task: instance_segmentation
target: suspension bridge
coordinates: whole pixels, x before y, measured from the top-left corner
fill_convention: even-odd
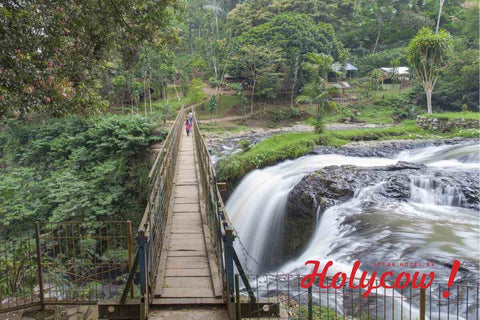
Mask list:
[[[292,274],[260,275],[246,274],[233,245],[236,241],[241,244],[226,212],[220,193],[223,184],[218,183],[208,151],[194,114],[193,133],[187,137],[184,127],[187,109],[183,108],[179,112],[148,174],[150,193],[145,211],[139,224],[133,224],[129,221],[35,223],[33,230],[24,230],[13,237],[4,229],[0,234],[0,313],[9,313],[29,308],[44,308],[51,305],[90,305],[98,310],[98,319],[173,319],[170,315],[160,317],[157,312],[169,308],[184,310],[183,316],[174,319],[256,319],[266,318],[287,319],[421,319],[479,319],[479,286],[457,284],[447,289],[453,294],[447,300],[441,295],[446,285],[439,284],[426,290],[407,288],[397,292],[393,290],[377,290],[371,296],[364,298],[360,289],[326,289],[311,287],[307,290],[300,287],[301,276]],[[194,312],[208,307],[223,311],[215,316],[198,317]],[[250,258],[248,252],[242,252],[245,257]],[[132,225],[139,225],[134,231]]]

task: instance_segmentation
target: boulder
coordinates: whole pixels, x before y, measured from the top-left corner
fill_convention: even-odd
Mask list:
[[[478,183],[480,176],[480,171],[438,170],[424,165],[400,161],[394,165],[375,167],[359,167],[350,165],[325,167],[304,177],[289,193],[285,221],[285,227],[282,248],[286,257],[291,257],[299,253],[311,237],[317,222],[324,211],[330,207],[349,200],[362,188],[378,185],[382,183],[380,187],[375,189],[375,197],[379,197],[379,201],[390,199],[396,201],[406,201],[412,199],[414,187],[430,188],[429,193],[438,194],[441,198],[453,189],[455,196],[450,205],[480,210],[480,187]]]

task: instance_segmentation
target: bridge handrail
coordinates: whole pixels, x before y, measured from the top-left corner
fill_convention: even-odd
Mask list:
[[[184,109],[181,109],[178,113],[173,126],[171,127],[169,132],[165,140],[162,144],[161,150],[157,155],[151,168],[148,175],[150,190],[150,196],[147,203],[151,205],[152,195],[153,197],[158,189],[159,180],[162,176],[165,170],[166,170],[166,166],[164,166],[164,162],[172,152],[172,148],[174,140],[177,139],[176,144],[178,144],[181,133],[183,122],[185,115]],[[146,232],[147,228],[145,226],[148,221],[149,213],[151,212],[149,206],[147,205],[139,227],[139,231],[143,228]],[[177,149],[173,151],[178,152],[178,145],[176,145]]]
[[[178,113],[174,123],[169,132],[163,145],[161,150],[157,156],[149,173],[150,194],[148,200],[137,234],[140,283],[141,308],[144,314],[148,313],[148,306],[153,301],[156,283],[157,269],[160,263],[160,256],[162,249],[167,220],[173,188],[176,161],[178,156],[181,135],[183,128],[183,122],[185,118],[185,110],[182,108]],[[125,291],[128,291],[128,286],[133,285],[128,283]]]
[[[221,277],[223,286],[225,288],[224,297],[231,315],[235,313],[234,296],[234,254],[233,242],[236,236],[233,226],[227,215],[224,204],[217,185],[217,180],[215,171],[207,146],[199,128],[198,121],[198,117],[195,108],[192,108],[193,116],[193,126],[197,161],[200,167],[200,187],[210,231],[210,235],[214,246],[217,258],[217,263],[220,268]]]

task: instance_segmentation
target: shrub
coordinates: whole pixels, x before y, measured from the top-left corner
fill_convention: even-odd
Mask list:
[[[121,220],[122,218],[136,220],[131,214],[142,214],[148,185],[146,179],[149,167],[146,155],[147,146],[153,141],[163,139],[164,133],[159,136],[152,137],[153,127],[145,118],[137,116],[113,116],[95,117],[87,119],[76,116],[50,120],[41,124],[20,125],[11,121],[0,135],[0,159],[3,163],[0,170],[0,217],[5,225],[30,223],[36,220],[62,221],[67,220],[94,221],[105,219]]]

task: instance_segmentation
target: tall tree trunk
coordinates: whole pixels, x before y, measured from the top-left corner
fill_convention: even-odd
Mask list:
[[[213,61],[213,65],[214,69],[215,79],[218,80],[218,75],[217,64],[215,54],[215,50],[214,53],[212,57]]]
[[[134,101],[133,92],[130,92],[131,108],[131,113],[133,116],[134,112]]]
[[[215,17],[216,29],[217,41],[219,38],[219,34],[218,19],[218,15],[219,14],[215,13]]]
[[[194,55],[193,54],[192,34],[192,29],[191,25],[189,25],[188,42],[188,43],[190,50],[190,54]]]
[[[254,98],[256,83],[256,80],[254,80],[252,91],[251,98],[251,108],[250,113],[253,114],[253,110]]]
[[[173,78],[173,82],[176,95],[178,103],[179,101],[180,103],[180,99],[181,100],[177,90],[176,82],[175,75]]]
[[[144,78],[143,82],[144,96],[144,108],[145,116],[147,116],[147,91],[146,93],[147,86]]]
[[[381,31],[381,29],[380,24],[379,26],[376,39],[372,53],[376,53],[380,37]]]
[[[427,106],[427,112],[428,114],[432,114],[432,89],[426,89],[425,92],[426,90]]]
[[[294,105],[294,86],[293,84],[291,91],[291,97],[290,101],[291,107],[292,109]]]
[[[150,112],[152,112],[153,111],[152,106],[151,90],[151,86],[150,79],[148,79],[148,86],[149,102]]]
[[[441,17],[443,6],[445,2],[445,0],[439,0],[439,4],[440,4],[438,16],[437,21],[436,29],[436,33],[438,33],[441,19]]]

